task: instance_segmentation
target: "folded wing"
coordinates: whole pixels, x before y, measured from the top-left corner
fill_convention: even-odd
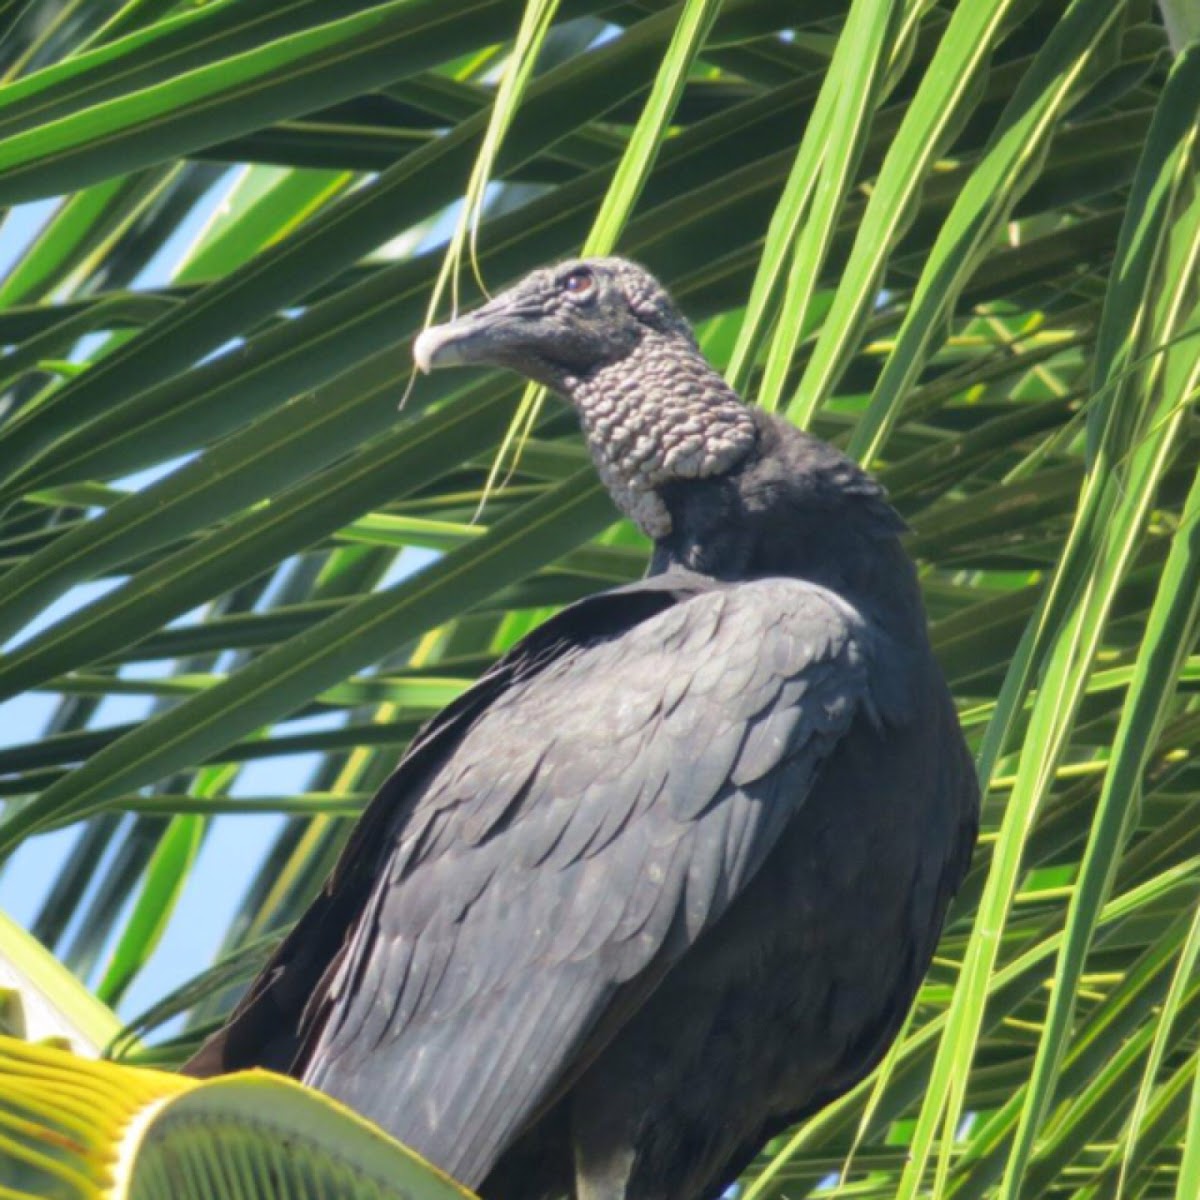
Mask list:
[[[326,890],[251,993],[227,1035],[226,1068],[251,1043],[266,1045],[273,1015],[303,1004],[304,1016],[271,1050],[310,1083],[349,1103],[466,1183],[477,1183],[530,1118],[563,1090],[747,882],[804,800],[821,763],[859,712],[875,713],[868,687],[870,635],[851,608],[827,591],[789,578],[670,590],[659,580],[590,600],[544,626],[438,721],[385,785]]]

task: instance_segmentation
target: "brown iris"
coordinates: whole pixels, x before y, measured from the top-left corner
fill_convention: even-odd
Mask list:
[[[572,272],[565,277],[562,285],[564,290],[574,295],[584,295],[594,287],[594,278],[591,272],[585,269],[579,269]]]

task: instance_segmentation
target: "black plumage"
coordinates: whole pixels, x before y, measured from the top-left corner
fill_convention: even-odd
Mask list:
[[[643,582],[583,600],[546,622],[428,725],[366,812],[323,891],[191,1069],[198,1075],[260,1064],[293,1074],[347,1102],[491,1200],[573,1195],[582,1200],[714,1197],[771,1134],[837,1096],[869,1071],[895,1035],[922,977],[973,845],[979,806],[974,774],[948,692],[930,650],[915,571],[898,539],[903,527],[878,485],[836,450],[739,401],[701,357],[686,323],[653,277],[624,259],[594,259],[541,270],[473,314],[423,334],[414,350],[420,366],[480,362],[511,367],[556,389],[578,410],[595,463],[618,503],[656,541],[651,573]]]

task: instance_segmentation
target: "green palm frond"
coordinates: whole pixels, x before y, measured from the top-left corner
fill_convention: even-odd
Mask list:
[[[342,1106],[285,1078],[252,1071],[201,1083],[164,1072],[80,1059],[63,1050],[0,1038],[0,1183],[6,1196],[59,1200],[204,1200],[215,1195],[238,1200],[312,1200],[333,1195],[351,1200],[469,1200],[471,1193]]]

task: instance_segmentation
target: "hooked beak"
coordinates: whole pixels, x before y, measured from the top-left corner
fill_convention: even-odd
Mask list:
[[[462,360],[462,348],[458,341],[458,321],[427,328],[420,333],[413,344],[413,358],[421,373],[428,374],[436,367],[461,364]]]
[[[413,357],[420,371],[427,374],[434,369],[450,366],[473,365],[495,365],[507,322],[507,305],[493,301],[478,310],[443,324],[430,327],[421,332],[413,344]]]

